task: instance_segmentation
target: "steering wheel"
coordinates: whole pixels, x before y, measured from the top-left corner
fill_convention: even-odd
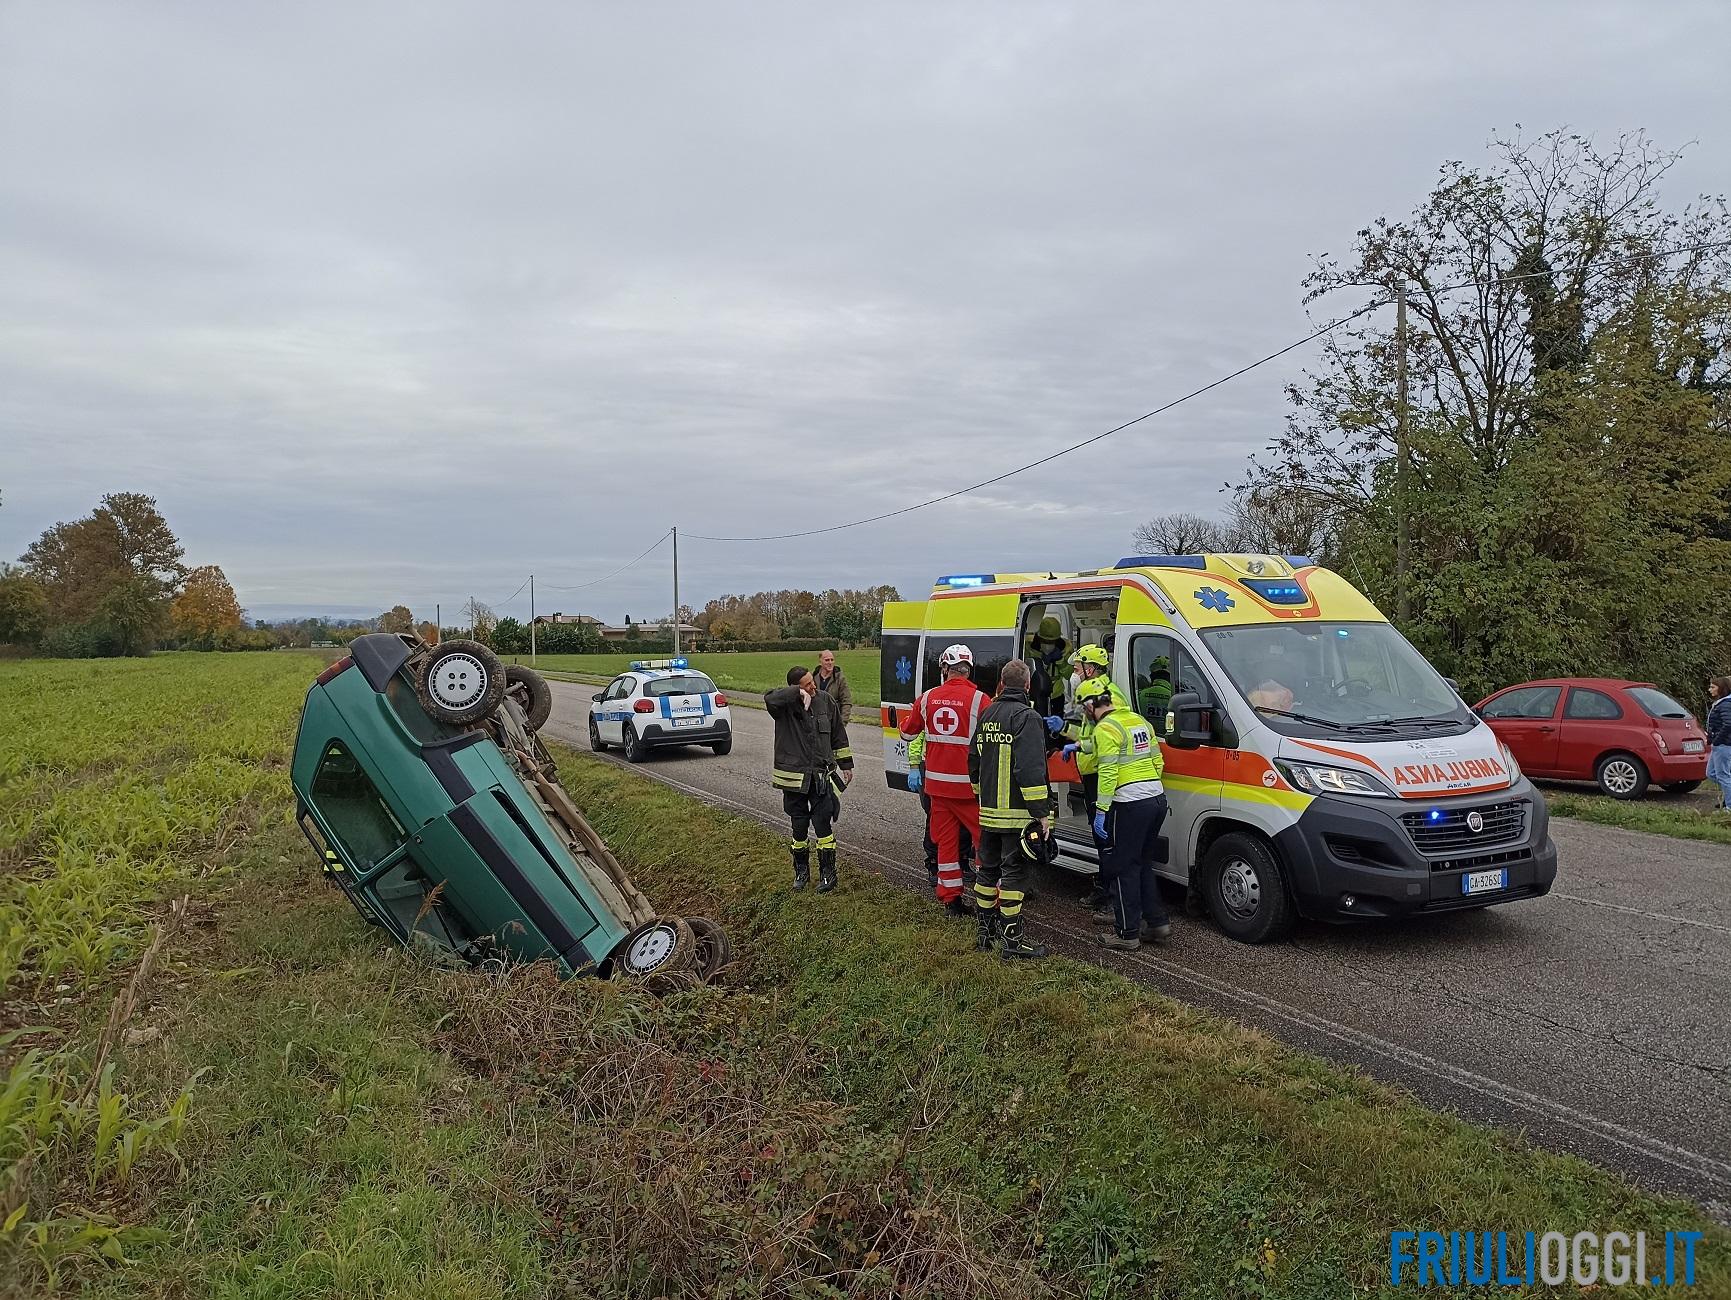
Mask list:
[[[1339,698],[1364,699],[1369,698],[1373,691],[1371,684],[1361,679],[1346,679],[1336,686],[1334,692]]]

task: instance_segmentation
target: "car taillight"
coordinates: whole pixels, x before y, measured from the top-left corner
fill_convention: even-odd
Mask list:
[[[1656,730],[1650,733],[1661,754],[1668,753],[1668,746],[1664,736],[1660,732]]]
[[[714,704],[716,708],[726,707],[728,702],[724,693],[717,692],[714,696]]]
[[[639,699],[634,702],[633,707],[634,712],[639,713],[653,713],[656,707],[653,701],[648,699]]]
[[[344,657],[333,664],[319,674],[316,680],[317,684],[322,685],[327,683],[345,670],[353,665],[353,657]]]

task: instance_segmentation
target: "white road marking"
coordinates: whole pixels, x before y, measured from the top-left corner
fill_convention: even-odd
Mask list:
[[[1623,913],[1666,922],[1697,927],[1724,934],[1731,934],[1731,927],[1704,921],[1628,907],[1552,890],[1551,897]]]
[[[1189,967],[1141,953],[1116,955],[1223,998],[1433,1077],[1456,1088],[1472,1092],[1511,1109],[1535,1114],[1657,1163],[1731,1189],[1731,1164],[1452,1064],[1369,1033],[1227,983]],[[774,830],[780,825],[777,818],[757,808],[657,773],[640,773],[709,804],[731,808]],[[895,860],[844,840],[844,849],[880,864],[886,871],[924,884],[924,877]],[[1033,928],[1055,932],[1085,942],[1093,942],[1095,934],[1037,916]]]

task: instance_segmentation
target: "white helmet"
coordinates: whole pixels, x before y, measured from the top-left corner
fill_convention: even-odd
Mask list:
[[[950,645],[942,651],[939,661],[941,667],[947,669],[962,665],[973,666],[973,658],[971,650],[967,645],[958,643]]]

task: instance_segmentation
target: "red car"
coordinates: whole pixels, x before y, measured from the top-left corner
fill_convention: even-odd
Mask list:
[[[1528,777],[1595,782],[1604,793],[1620,799],[1639,799],[1653,781],[1678,794],[1696,789],[1706,777],[1708,757],[1705,733],[1685,707],[1652,684],[1613,679],[1545,679],[1506,688],[1480,702],[1475,710],[1510,750]]]

